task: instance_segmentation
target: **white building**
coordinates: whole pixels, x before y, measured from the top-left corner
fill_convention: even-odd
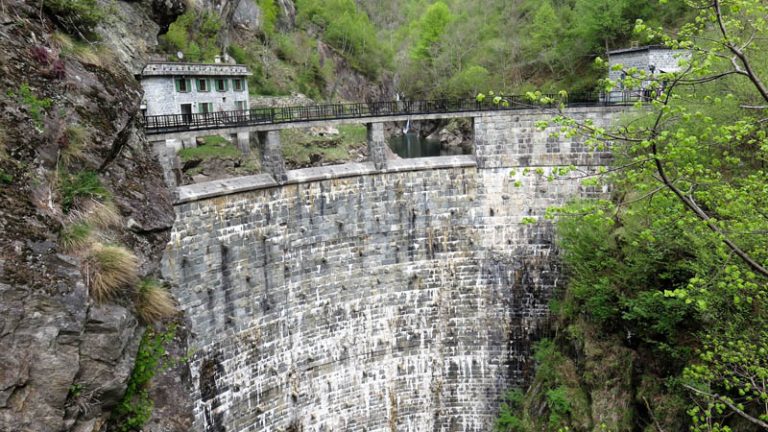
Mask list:
[[[249,110],[247,77],[251,75],[245,65],[174,63],[168,63],[151,63],[146,65],[140,76],[141,84],[145,93],[141,108],[145,116],[172,114],[192,114],[224,111]]]
[[[609,74],[608,78],[613,81],[617,81],[625,77],[623,70],[613,70],[614,65],[622,65],[624,71],[634,67],[651,75],[673,72],[677,72],[681,70],[680,61],[689,59],[691,54],[689,50],[674,50],[661,45],[648,46],[620,49],[608,52],[609,66]],[[623,86],[619,84],[615,91],[621,91],[625,90]],[[645,82],[641,89],[636,89],[639,91],[646,88]]]

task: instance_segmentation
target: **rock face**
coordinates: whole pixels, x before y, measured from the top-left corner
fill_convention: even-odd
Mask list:
[[[590,196],[604,192],[581,187],[577,179],[546,181],[552,165],[575,165],[587,172],[607,162],[608,155],[592,155],[577,140],[548,140],[548,132],[535,129],[539,113],[506,113],[475,118],[475,156],[392,161],[381,171],[371,163],[288,171],[284,186],[277,186],[269,176],[253,176],[245,192],[232,194],[231,185],[222,182],[220,196],[210,195],[218,185],[181,187],[176,220],[165,259],[164,273],[178,288],[174,291],[192,324],[192,344],[196,353],[191,363],[195,418],[194,429],[208,431],[353,430],[386,431],[491,431],[501,394],[512,385],[523,385],[532,371],[530,347],[547,323],[547,302],[558,285],[560,273],[549,223],[526,224],[526,218],[541,218],[546,208],[577,196]],[[610,120],[612,112],[577,110],[573,113],[593,118],[598,125]],[[514,167],[541,167],[541,175],[509,174]],[[195,199],[195,190],[204,191],[206,198]]]
[[[0,7],[0,87],[0,197],[0,407],[0,431],[67,431],[88,432],[101,430],[124,393],[143,328],[135,317],[130,302],[120,301],[99,305],[90,300],[81,256],[67,252],[58,241],[67,218],[62,207],[61,177],[67,173],[93,173],[108,191],[124,226],[113,231],[108,241],[122,243],[138,256],[140,277],[157,276],[160,256],[174,218],[169,193],[162,180],[162,173],[136,120],[141,91],[131,68],[143,62],[161,24],[152,22],[149,2],[114,2],[111,33],[103,35],[104,51],[72,50],[65,37],[53,34],[55,28],[33,3],[11,0]]]
[[[250,31],[258,31],[261,27],[261,11],[257,5],[251,0],[240,0],[232,16],[232,24],[237,27]]]

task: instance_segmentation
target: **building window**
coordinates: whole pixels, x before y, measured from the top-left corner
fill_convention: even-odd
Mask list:
[[[240,79],[234,79],[232,80],[233,84],[233,89],[236,91],[242,91],[244,90],[243,85],[243,81]]]
[[[189,92],[190,90],[190,80],[188,79],[180,78],[182,79],[177,79],[175,80],[177,93],[178,92]]]
[[[220,92],[223,92],[228,90],[227,80],[223,79],[216,79],[215,82],[216,90]]]
[[[196,80],[197,86],[197,90],[200,92],[206,92],[210,91],[209,87],[209,83],[207,79],[198,79]]]
[[[246,106],[246,102],[244,101],[235,101],[235,109],[239,111],[242,111],[247,109]]]
[[[199,103],[198,106],[199,113],[204,114],[213,112],[213,105],[212,101],[207,103]]]

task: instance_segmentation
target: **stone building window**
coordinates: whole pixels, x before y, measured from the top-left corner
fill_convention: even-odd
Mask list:
[[[217,79],[216,78],[215,83],[216,90],[220,92],[224,92],[228,90],[228,83],[226,79]]]
[[[199,113],[204,114],[210,113],[213,112],[213,104],[212,102],[208,102],[206,103],[199,103],[198,106]]]
[[[233,89],[236,91],[242,91],[244,90],[243,85],[243,83],[241,79],[234,79],[232,80],[233,84]]]
[[[176,88],[177,92],[180,92],[185,93],[190,91],[190,80],[188,79],[180,78],[182,79],[177,79],[175,80]]]
[[[197,81],[196,79],[197,86],[197,90],[200,92],[206,92],[210,91],[210,88],[209,83],[207,79],[198,79]]]

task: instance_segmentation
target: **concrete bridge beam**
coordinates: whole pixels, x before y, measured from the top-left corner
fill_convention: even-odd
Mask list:
[[[261,161],[263,171],[271,175],[279,183],[284,183],[287,179],[285,164],[282,152],[282,147],[280,141],[280,130],[271,130],[269,131],[258,132],[258,138],[260,150],[262,156]]]
[[[154,155],[163,168],[164,179],[168,187],[172,189],[176,188],[180,183],[178,176],[180,169],[180,165],[177,156],[177,152],[181,147],[181,141],[179,140],[167,139],[169,140],[155,141],[151,143]]]
[[[232,135],[232,140],[237,146],[240,150],[246,156],[250,154],[250,134],[247,130],[243,132],[238,132]]]
[[[384,132],[384,123],[367,123],[368,160],[374,163],[376,169],[382,169],[386,168],[387,162],[387,154],[386,147],[387,145]]]
[[[181,139],[181,147],[184,148],[193,148],[197,147],[197,137],[195,136],[191,136],[189,137],[185,137]]]

